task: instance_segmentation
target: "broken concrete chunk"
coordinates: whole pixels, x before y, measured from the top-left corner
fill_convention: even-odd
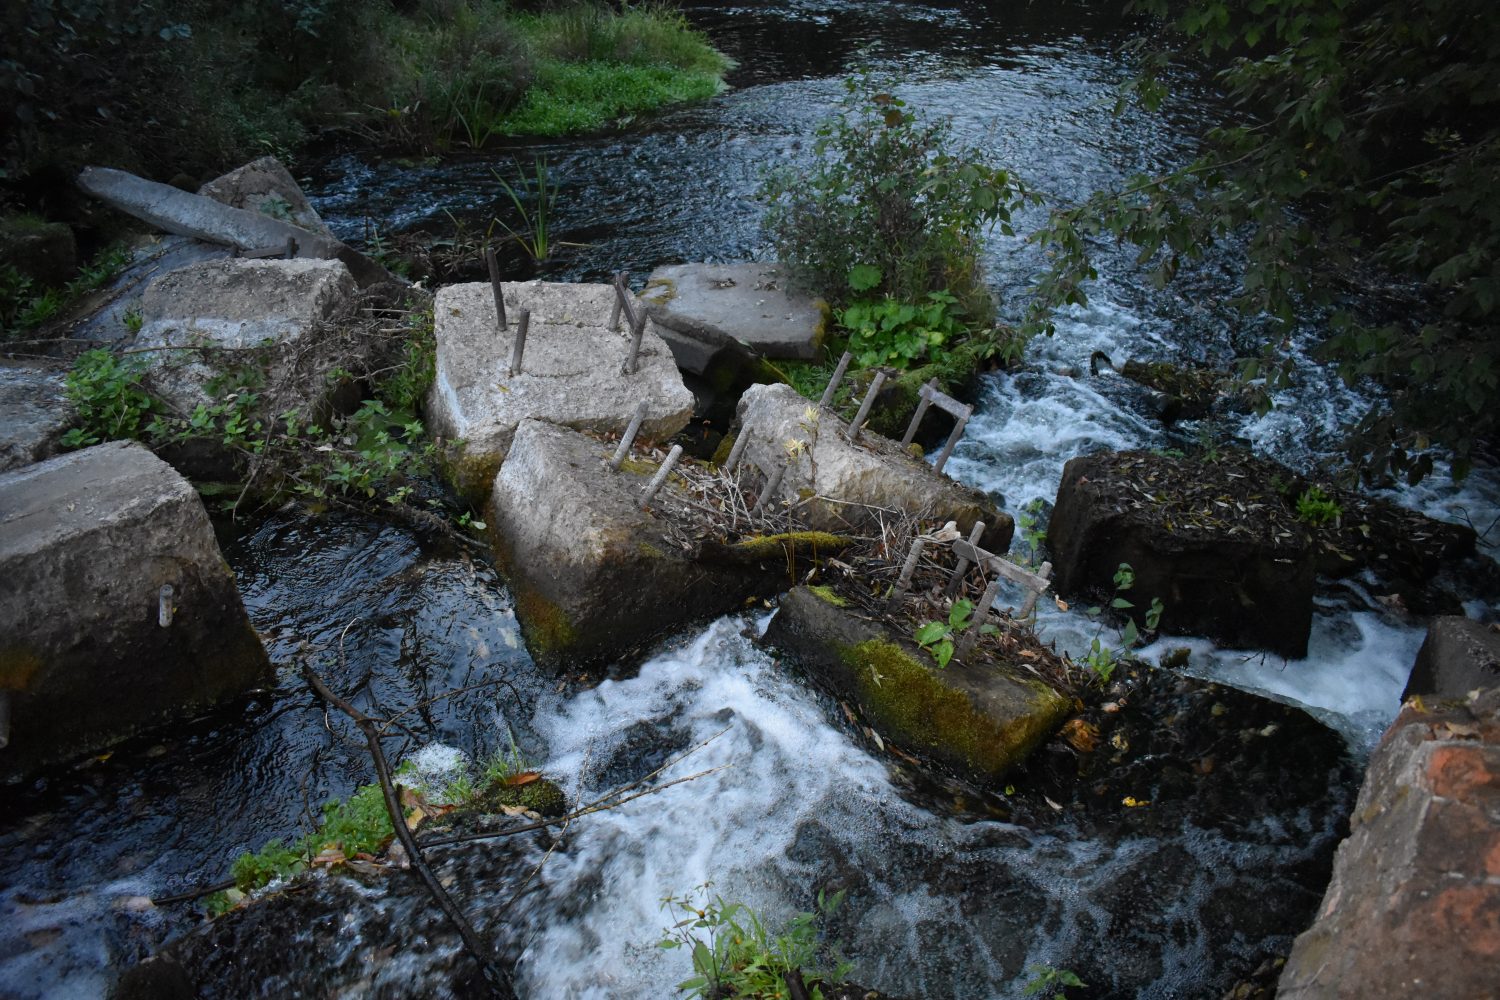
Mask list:
[[[204,347],[229,351],[292,344],[335,315],[355,294],[355,282],[339,260],[272,260],[226,259],[184,267],[158,278],[147,287],[141,302],[142,326],[134,344],[136,349],[155,349],[144,355],[151,364],[150,386],[183,414],[191,414],[198,405],[212,402],[205,385],[219,370],[184,348]]]
[[[737,344],[762,357],[807,360],[817,358],[827,324],[828,306],[820,300],[788,290],[785,273],[781,265],[764,263],[708,264],[695,263],[662,267],[653,271],[641,296],[682,368],[701,375],[710,369],[719,353],[734,350]]]
[[[1434,619],[1417,657],[1403,693],[1403,701],[1416,696],[1463,699],[1472,691],[1500,687],[1500,634],[1495,628],[1464,617],[1445,616]]]
[[[1007,552],[1013,531],[1013,520],[983,493],[955,482],[901,449],[898,444],[866,430],[855,442],[848,439],[846,424],[784,384],[754,385],[742,396],[739,407],[740,433],[748,436],[742,461],[749,461],[768,474],[785,466],[779,497],[786,501],[802,501],[798,514],[811,525],[832,530],[871,524],[884,512],[905,512],[940,521],[954,520],[965,534],[979,520],[987,525],[980,546],[994,553]]]
[[[232,207],[251,211],[290,223],[308,231],[330,238],[334,235],[318,215],[295,180],[283,164],[274,156],[266,156],[250,162],[203,185],[197,193]]]
[[[631,344],[628,324],[622,319],[618,332],[608,328],[615,292],[608,284],[504,283],[508,328],[499,330],[491,286],[485,282],[450,286],[439,290],[435,303],[436,375],[425,404],[429,430],[449,443],[449,471],[456,486],[475,503],[482,503],[523,419],[537,419],[600,433],[623,433],[640,402],[648,405],[641,435],[661,441],[685,427],[692,414],[693,401],[663,341],[646,329],[633,375],[622,372]],[[529,326],[519,374],[510,375],[512,349],[522,308],[531,310]]]
[[[508,457],[494,481],[487,516],[498,562],[514,594],[516,611],[534,660],[546,666],[585,669],[614,659],[671,630],[738,608],[748,596],[785,587],[788,560],[800,567],[809,563],[809,553],[788,554],[775,539],[758,539],[734,545],[686,546],[665,518],[641,507],[642,494],[655,469],[609,471],[610,446],[580,432],[529,418],[515,429]],[[670,502],[676,488],[668,482],[652,505],[655,510]]]
[[[17,364],[0,365],[0,473],[45,459],[56,453],[61,438],[74,422],[76,412],[66,396],[66,375],[63,371]]]
[[[221,555],[201,500],[188,482],[139,444],[114,442],[57,457],[0,476],[0,658],[0,686],[11,700],[11,744],[0,752],[0,776],[11,778],[92,752],[167,720],[197,714],[269,679],[269,662],[242,606],[232,574]]]
[[[1288,658],[1305,657],[1311,626],[1316,561],[1305,527],[1289,512],[1272,485],[1275,469],[1249,457],[1224,456],[1218,462],[1198,462],[1141,452],[1121,452],[1075,458],[1067,462],[1047,537],[1058,593],[1114,594],[1113,578],[1121,562],[1134,569],[1134,584],[1128,598],[1143,610],[1156,597],[1163,602],[1162,630],[1180,634],[1206,635],[1228,646],[1268,649]]]
[[[1020,671],[977,656],[973,664],[953,660],[945,669],[937,669],[913,643],[846,609],[811,588],[800,586],[784,594],[764,640],[791,653],[837,697],[853,702],[885,737],[984,783],[994,783],[1048,737],[1071,711],[1070,701],[1041,681]]]

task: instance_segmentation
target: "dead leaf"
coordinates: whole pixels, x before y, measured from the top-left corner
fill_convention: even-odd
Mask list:
[[[1061,734],[1064,740],[1072,747],[1082,753],[1093,752],[1098,746],[1100,735],[1098,727],[1081,718],[1075,718],[1070,720],[1062,727]]]
[[[541,778],[541,773],[534,771],[523,771],[512,775],[505,779],[504,785],[508,787],[517,787],[526,785],[533,783]]]

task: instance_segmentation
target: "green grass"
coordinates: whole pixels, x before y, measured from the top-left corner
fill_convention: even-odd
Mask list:
[[[614,63],[571,63],[549,62],[541,65],[537,85],[527,92],[519,107],[504,119],[498,130],[508,135],[555,135],[596,130],[672,103],[708,98],[722,90],[719,78],[693,73],[669,66],[642,66]]]

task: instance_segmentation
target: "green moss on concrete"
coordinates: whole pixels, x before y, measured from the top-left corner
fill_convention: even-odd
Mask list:
[[[716,467],[723,467],[727,460],[737,438],[737,434],[725,434],[710,459],[711,464]]]
[[[659,559],[666,558],[666,553],[659,548],[646,542],[637,542],[636,549],[638,553],[648,558],[655,559]]]
[[[517,618],[523,627],[528,648],[534,659],[541,661],[556,660],[578,645],[580,638],[579,631],[569,615],[559,606],[531,587],[519,586],[511,580]]]
[[[473,806],[482,812],[497,813],[504,807],[523,808],[545,817],[553,817],[566,814],[568,806],[566,795],[556,783],[545,777],[522,785],[510,785],[502,781],[493,782],[481,792]]]
[[[483,510],[493,489],[493,485],[504,459],[492,453],[474,451],[466,447],[463,442],[456,442],[442,450],[438,463],[440,471],[464,501],[477,510]]]
[[[953,685],[902,647],[883,639],[871,639],[838,651],[856,682],[860,703],[879,729],[895,740],[906,742],[939,759],[956,764],[977,775],[994,779],[1021,760],[1051,731],[1067,709],[1065,698],[1039,682],[1026,683],[1035,693],[1034,710],[1004,725],[980,710],[965,691]]]
[[[653,477],[659,468],[659,464],[628,456],[621,464],[620,471],[642,476]]]
[[[820,599],[839,608],[847,607],[848,601],[834,591],[831,587],[824,585],[812,585],[807,589]]]
[[[731,549],[737,553],[753,559],[762,559],[793,554],[816,556],[820,553],[841,551],[851,545],[851,539],[823,531],[797,531],[764,536],[754,536],[740,540],[732,545]]]

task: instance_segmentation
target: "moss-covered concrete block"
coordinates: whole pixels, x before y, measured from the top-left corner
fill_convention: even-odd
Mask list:
[[[764,640],[793,654],[814,677],[838,697],[852,701],[886,738],[982,783],[994,783],[1038,746],[1066,718],[1071,704],[1062,694],[1018,669],[981,653],[941,669],[914,643],[846,610],[835,594],[819,588],[797,587],[784,596]]]

